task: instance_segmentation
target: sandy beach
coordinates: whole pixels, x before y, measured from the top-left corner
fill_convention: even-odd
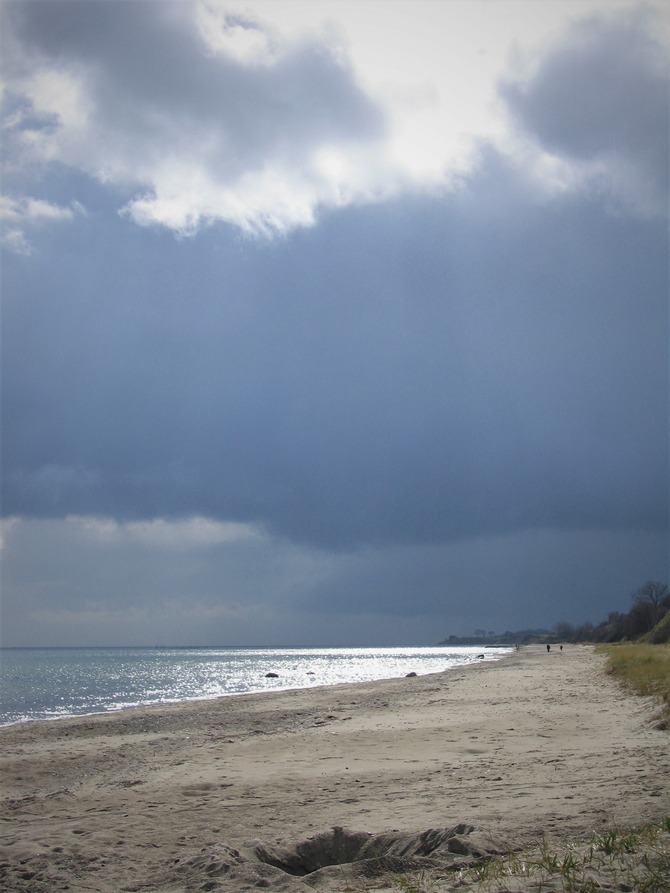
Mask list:
[[[603,827],[628,827],[670,816],[670,733],[656,728],[652,702],[626,695],[604,672],[604,660],[588,646],[567,646],[562,652],[529,646],[501,660],[444,673],[363,684],[234,697],[164,708],[0,728],[2,811],[0,889],[38,893],[57,891],[152,891],[186,893],[197,890],[380,890],[389,888],[389,871],[431,864],[445,867],[434,890],[456,889],[456,867],[483,853],[509,852],[545,838],[583,837]]]

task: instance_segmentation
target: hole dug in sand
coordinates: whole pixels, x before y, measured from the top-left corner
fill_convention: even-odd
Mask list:
[[[461,824],[449,829],[431,829],[418,833],[389,832],[374,835],[366,832],[351,831],[338,827],[291,845],[283,843],[273,847],[257,840],[237,850],[223,844],[208,848],[188,861],[182,868],[188,874],[189,890],[248,890],[264,888],[286,891],[305,891],[305,885],[324,890],[333,889],[346,878],[374,878],[386,874],[420,870],[424,868],[456,868],[486,856],[509,851],[509,847],[496,847],[488,838],[484,840],[472,825]]]

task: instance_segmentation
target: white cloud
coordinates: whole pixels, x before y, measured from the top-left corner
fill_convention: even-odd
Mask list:
[[[8,85],[21,101],[6,118],[15,168],[56,162],[82,171],[126,194],[122,212],[141,225],[159,224],[186,235],[213,221],[224,220],[250,233],[270,234],[313,223],[318,206],[366,199],[377,172],[384,169],[384,113],[357,84],[336,39],[280,40],[272,31],[248,18],[228,15],[215,5],[97,4],[85,8],[86,23],[81,22],[82,7],[58,4],[55,24],[46,12],[28,3],[17,12],[16,33],[24,55]],[[344,162],[336,169],[322,164],[323,151],[337,154]],[[360,172],[342,188],[342,170]]]
[[[247,541],[260,541],[265,538],[260,528],[251,524],[220,521],[199,516],[175,519],[157,518],[139,521],[119,521],[110,517],[83,515],[69,515],[61,521],[46,521],[40,522],[48,528],[60,525],[60,529],[70,542],[76,541],[97,547],[117,548],[135,546],[152,551],[168,550],[181,552],[203,549],[228,544],[240,544]],[[0,534],[9,535],[12,531],[40,523],[13,517],[1,522]]]
[[[190,3],[55,5],[18,4],[6,88],[22,102],[6,116],[8,169],[58,163],[82,171],[119,191],[121,212],[141,226],[159,225],[185,236],[214,221],[224,221],[249,234],[271,235],[314,224],[319,209],[380,200],[407,190],[452,188],[473,165],[481,140],[502,141],[510,126],[496,97],[496,84],[510,62],[510,46],[549,48],[571,15],[631,6],[629,0],[613,3],[585,0],[567,10],[565,3],[402,2],[372,3],[257,1],[243,11],[217,0]],[[553,168],[553,181],[562,189],[609,179],[615,191],[640,194],[634,171],[618,156],[567,167],[548,156],[533,159],[533,169]],[[22,227],[11,226],[4,240],[17,251],[28,251],[28,240]],[[520,157],[531,157],[528,148],[509,142]]]
[[[100,520],[82,518],[73,520],[84,527],[94,524],[94,529],[103,533],[103,539],[138,543],[144,546],[157,549],[186,550],[240,542],[261,537],[260,531],[251,524],[232,522],[223,522],[201,517],[191,517],[184,519],[172,520],[159,518],[147,521],[116,523],[104,519]]]
[[[296,226],[308,226],[314,222],[314,195],[301,178],[292,179],[291,172],[281,168],[266,168],[242,175],[237,181],[229,184],[219,182],[202,166],[174,163],[168,163],[154,172],[154,189],[128,202],[121,211],[140,225],[163,225],[183,235],[194,234],[201,225],[220,220],[232,223],[248,234],[274,235]]]
[[[85,210],[80,203],[74,201],[68,206],[60,206],[43,200],[30,197],[15,198],[8,196],[0,196],[0,222],[2,222],[2,243],[10,250],[18,254],[27,255],[31,253],[32,248],[26,231],[36,227],[57,223],[72,221],[76,216],[85,214]]]
[[[5,196],[0,196],[0,219],[10,223],[37,224],[44,222],[65,221],[73,219],[75,213],[82,213],[83,209],[81,205],[75,202],[67,207],[59,206],[40,199],[25,197],[17,199]]]
[[[31,251],[31,246],[24,233],[21,229],[14,227],[9,227],[2,230],[2,244],[14,254],[26,256],[30,255]]]
[[[0,531],[3,535],[3,643],[51,641],[60,644],[94,644],[174,642],[238,643],[290,641],[296,614],[292,606],[297,595],[329,572],[331,561],[320,552],[267,535],[257,526],[236,522],[223,522],[200,516],[182,519],[157,518],[147,521],[120,522],[108,516],[74,516],[43,519],[16,517],[3,521]]]
[[[273,62],[280,51],[281,42],[274,32],[248,13],[232,13],[229,8],[214,0],[202,0],[196,5],[195,16],[202,38],[213,51],[222,53],[243,63],[254,65],[267,65]]]

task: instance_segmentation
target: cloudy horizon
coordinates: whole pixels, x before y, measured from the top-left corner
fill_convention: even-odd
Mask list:
[[[630,606],[630,593],[650,578],[669,582],[668,61],[670,19],[663,3],[421,0],[378,3],[204,0],[149,2],[3,0],[2,15],[3,152],[2,241],[2,645],[204,644],[289,646],[435,644],[449,635],[599,621]]]

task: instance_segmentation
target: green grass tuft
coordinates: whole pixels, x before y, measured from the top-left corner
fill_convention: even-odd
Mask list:
[[[670,874],[670,817],[662,821],[627,830],[613,829],[596,834],[585,843],[567,842],[554,846],[545,841],[535,850],[521,855],[505,856],[462,870],[460,880],[464,887],[488,893],[511,893],[520,889],[527,890],[530,881],[534,889],[564,893],[593,893],[604,888],[632,891],[639,893],[668,893]]]

